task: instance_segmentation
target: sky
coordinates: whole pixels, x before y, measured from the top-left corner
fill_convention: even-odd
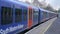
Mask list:
[[[58,10],[60,7],[60,0],[46,0],[45,1],[48,5],[48,2],[54,9]],[[31,3],[33,1],[31,0],[20,0],[24,2],[27,1]],[[42,1],[44,1],[44,0],[37,0],[41,2]]]
[[[53,8],[58,10],[60,7],[60,0],[51,0],[49,1],[47,0]]]
[[[45,0],[45,2],[50,4],[54,9],[58,10],[60,7],[60,0]],[[38,0],[41,1],[43,0]]]

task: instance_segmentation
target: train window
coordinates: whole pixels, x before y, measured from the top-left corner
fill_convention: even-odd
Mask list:
[[[27,9],[23,9],[23,19],[24,21],[27,20]]]
[[[32,9],[29,9],[29,19],[32,19]]]
[[[47,18],[47,12],[45,12],[43,11],[44,18]]]
[[[33,15],[37,16],[38,15],[38,11],[37,10],[33,10]]]
[[[18,22],[22,22],[22,9],[15,9],[15,22],[17,23]]]
[[[33,10],[33,19],[36,20],[38,19],[38,11],[37,10]]]
[[[1,25],[4,25],[12,23],[13,19],[12,8],[6,7],[2,7],[1,10],[2,10],[1,13]]]

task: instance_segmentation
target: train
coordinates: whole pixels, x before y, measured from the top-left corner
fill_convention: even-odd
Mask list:
[[[36,7],[25,3],[24,2],[20,2],[16,0],[0,0],[0,34],[15,34],[19,32],[21,32],[27,29],[29,29],[37,24],[41,23],[47,20],[52,18],[57,17],[57,13],[52,12],[47,10],[45,10],[41,8]]]

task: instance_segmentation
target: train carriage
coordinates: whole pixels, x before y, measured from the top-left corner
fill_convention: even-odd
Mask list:
[[[24,4],[21,2],[14,1],[4,0],[0,0],[0,33],[3,34],[12,34],[23,31],[23,30],[27,29],[27,27],[28,21],[27,23],[28,19],[27,20],[28,16],[28,12],[27,14],[28,10],[28,7],[27,9],[28,5],[26,4],[22,5]]]
[[[48,11],[41,8],[36,7],[25,3],[14,0],[0,0],[0,34],[16,34],[16,33],[24,31],[24,30],[29,29],[34,26],[49,19],[57,16],[57,14],[53,12]]]
[[[41,8],[39,8],[39,23],[44,22],[47,20],[48,20],[57,16],[57,15],[58,14],[51,11],[45,10]]]

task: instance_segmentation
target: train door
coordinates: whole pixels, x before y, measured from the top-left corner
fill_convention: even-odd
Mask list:
[[[42,19],[41,10],[39,8],[39,14],[38,19],[38,23],[41,23],[41,17]]]
[[[43,14],[44,16],[42,9],[40,12],[40,22],[44,21],[43,20]]]
[[[34,9],[33,12],[33,26],[37,24],[38,24],[38,13],[39,13],[38,9]]]
[[[32,26],[33,20],[32,16],[33,18],[32,12],[32,8],[28,8],[28,28],[31,28]]]
[[[47,12],[47,17],[49,20],[49,12]]]
[[[52,17],[50,12],[49,14],[49,18],[51,18]]]
[[[47,12],[43,11],[43,20],[44,22],[47,18]]]

